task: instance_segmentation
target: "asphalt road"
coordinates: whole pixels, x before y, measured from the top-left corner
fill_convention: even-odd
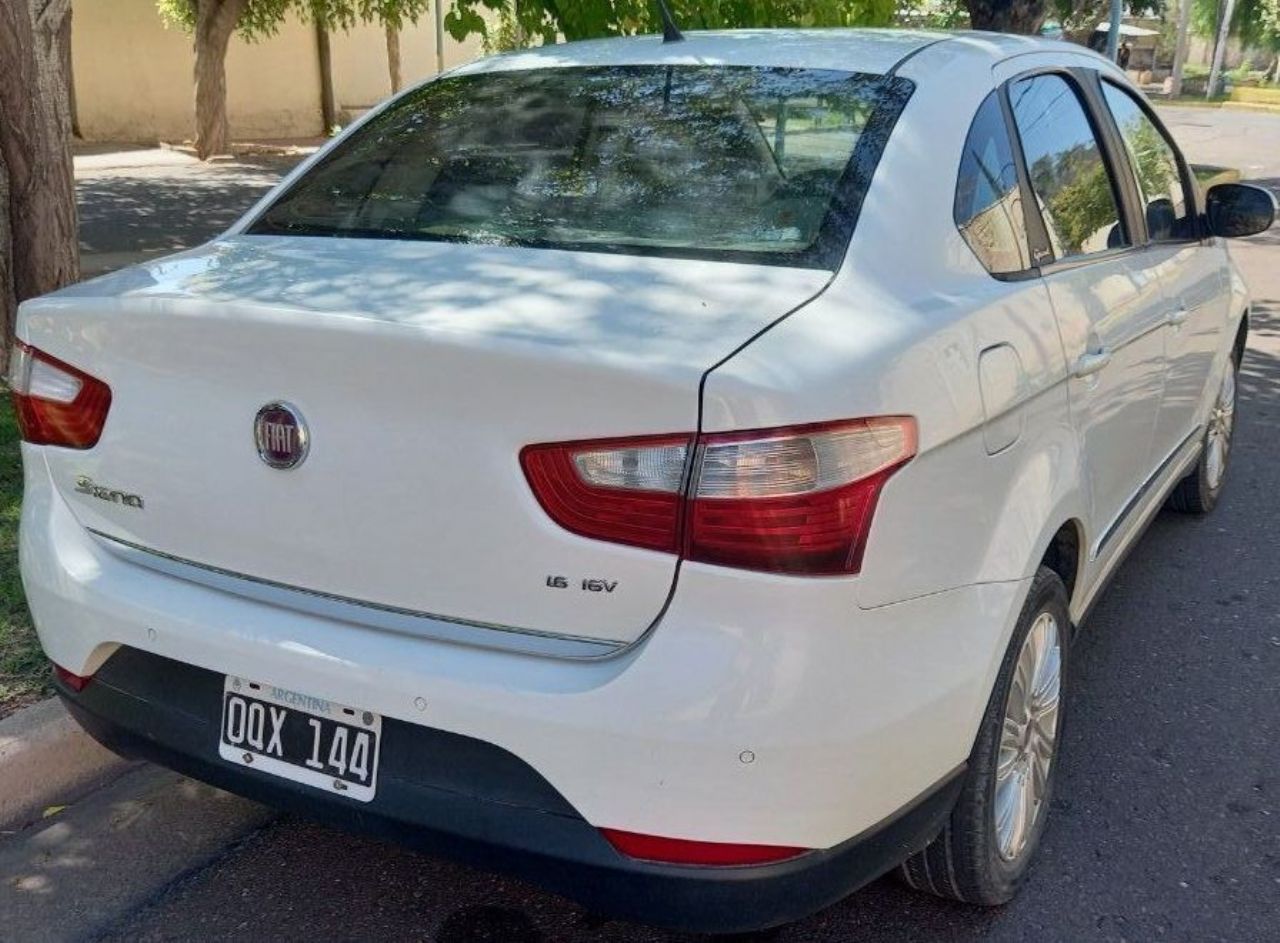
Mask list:
[[[1058,791],[1040,859],[1019,899],[999,910],[971,910],[916,894],[885,878],[827,911],[767,936],[775,941],[1000,940],[1280,940],[1280,468],[1280,228],[1234,248],[1257,299],[1249,350],[1243,365],[1239,421],[1229,485],[1219,509],[1207,520],[1163,514],[1138,546],[1092,615],[1070,662],[1068,712]],[[257,829],[202,868],[168,884],[146,904],[110,924],[102,935],[113,940],[392,938],[444,942],[674,941],[687,938],[593,917],[574,905],[524,885],[283,816]],[[1280,186],[1280,115],[1172,108],[1164,114],[1194,161],[1231,165]]]
[[[224,231],[302,157],[302,153],[259,153],[206,165],[182,152],[157,148],[87,147],[75,156],[82,272],[87,277],[194,246]],[[315,148],[308,145],[299,150],[309,152]]]

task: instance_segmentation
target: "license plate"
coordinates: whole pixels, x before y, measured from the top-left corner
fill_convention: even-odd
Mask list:
[[[224,682],[219,753],[225,760],[362,802],[371,801],[375,796],[382,718],[377,714],[269,684],[228,676]]]

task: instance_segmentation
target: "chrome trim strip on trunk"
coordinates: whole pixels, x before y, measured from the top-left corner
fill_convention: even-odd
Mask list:
[[[614,655],[628,646],[623,643],[562,635],[493,624],[468,621],[369,602],[275,582],[180,558],[89,529],[105,549],[124,561],[167,575],[229,594],[329,619],[437,641],[539,656],[572,659],[589,659]]]

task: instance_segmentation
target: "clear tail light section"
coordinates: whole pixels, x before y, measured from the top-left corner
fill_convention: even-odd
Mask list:
[[[521,463],[532,490],[547,514],[563,528],[583,536],[670,553],[678,552],[683,482],[692,435],[683,435],[535,445],[521,450]]]
[[[701,436],[692,455],[693,435],[604,440],[529,446],[520,457],[532,490],[548,514],[563,527],[584,536],[674,553],[692,560],[760,571],[809,575],[857,574],[877,500],[885,481],[917,452],[916,424],[910,417],[879,417],[776,429]]]
[[[111,403],[111,391],[107,384],[68,364],[20,341],[16,341],[12,350],[8,382],[11,389],[21,437],[31,444],[59,446],[76,449],[92,448],[100,438]]]
[[[685,556],[692,560],[761,571],[817,575],[857,574],[877,500],[884,482],[916,453],[915,421],[904,417],[886,417],[764,431],[705,436],[699,445],[698,475],[686,525]]]

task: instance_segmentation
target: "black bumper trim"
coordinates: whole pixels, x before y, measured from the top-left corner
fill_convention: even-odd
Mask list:
[[[480,740],[386,718],[377,796],[371,803],[360,803],[223,761],[216,750],[222,675],[123,647],[81,692],[57,686],[72,715],[101,744],[127,756],[149,760],[237,794],[347,830],[388,839],[422,851],[526,879],[607,915],[692,932],[744,932],[778,925],[810,915],[884,873],[935,836],[955,803],[962,781],[961,768],[885,822],[834,847],[771,865],[725,868],[671,866],[635,861],[618,854],[543,777],[513,754]]]

